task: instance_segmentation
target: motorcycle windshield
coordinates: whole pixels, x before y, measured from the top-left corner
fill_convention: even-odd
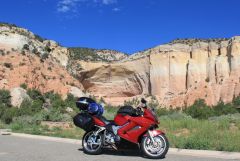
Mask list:
[[[155,109],[150,109],[150,111],[154,118],[156,122],[158,122],[158,118],[156,112],[155,114]]]
[[[156,122],[157,124],[158,122],[158,118],[155,112],[154,113],[154,109],[147,109],[147,111],[146,109],[144,113],[145,117],[147,117]]]

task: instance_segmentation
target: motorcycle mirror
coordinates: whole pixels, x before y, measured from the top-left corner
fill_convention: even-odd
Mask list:
[[[104,109],[105,105],[105,104],[101,102],[100,104]]]
[[[146,104],[147,102],[143,97],[141,100],[141,103]]]

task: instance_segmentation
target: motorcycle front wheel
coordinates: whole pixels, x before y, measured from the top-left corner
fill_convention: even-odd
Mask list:
[[[151,141],[150,137],[143,137],[141,143],[141,149],[144,154],[145,155],[149,158],[154,159],[159,159],[164,158],[167,153],[169,148],[169,144],[168,140],[165,135],[160,134],[162,135],[153,136],[154,142]]]
[[[103,138],[102,134],[99,134],[95,135],[93,131],[89,131],[91,132],[86,132],[83,137],[82,141],[82,145],[84,153],[88,154],[95,155],[101,154],[103,149],[102,150],[103,144]]]

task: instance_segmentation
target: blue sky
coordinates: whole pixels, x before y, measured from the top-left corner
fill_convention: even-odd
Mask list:
[[[55,40],[64,46],[71,47],[87,47],[103,49],[113,49],[128,53],[132,53],[165,43],[177,38],[203,38],[226,37],[231,37],[235,35],[240,35],[240,0],[1,0],[0,21],[5,22],[12,23],[28,29],[45,38]]]

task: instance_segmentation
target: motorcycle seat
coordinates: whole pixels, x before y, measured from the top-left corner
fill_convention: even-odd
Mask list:
[[[115,124],[113,120],[108,120],[103,116],[98,116],[96,117],[107,125],[108,124]]]

